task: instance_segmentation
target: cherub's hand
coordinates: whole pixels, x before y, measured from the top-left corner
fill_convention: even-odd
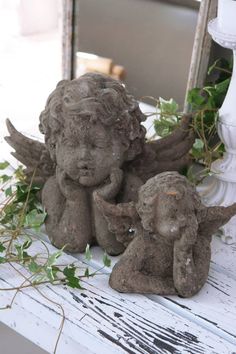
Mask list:
[[[179,239],[175,241],[175,248],[179,250],[180,251],[186,251],[191,250],[193,246],[196,242],[197,240],[198,230],[198,226],[197,219],[195,218],[191,218],[191,220],[189,220],[188,226],[186,226],[183,230]]]
[[[94,191],[95,195],[97,193],[103,198],[106,200],[114,199],[120,190],[123,178],[123,172],[121,169],[117,168],[113,168],[111,171],[110,178],[110,183]]]
[[[78,190],[81,190],[81,186],[77,185],[79,184],[75,182],[67,176],[66,172],[61,169],[61,168],[57,166],[56,169],[56,178],[59,185],[61,191],[64,196],[67,200],[71,200],[73,201],[77,199],[78,194]]]

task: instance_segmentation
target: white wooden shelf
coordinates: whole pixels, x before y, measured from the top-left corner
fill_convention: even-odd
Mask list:
[[[212,261],[208,281],[200,292],[190,299],[184,299],[177,296],[168,297],[121,294],[111,289],[108,284],[108,279],[111,269],[105,268],[102,274],[83,282],[84,290],[80,291],[62,286],[40,286],[40,291],[51,300],[62,305],[65,312],[66,319],[58,346],[57,354],[81,354],[85,353],[98,354],[134,353],[161,354],[236,354],[236,277],[235,273],[236,265],[236,245],[225,245],[218,238],[214,237],[212,244]],[[0,311],[0,321],[48,352],[53,353],[62,318],[60,307],[45,299],[36,289],[29,288],[23,290],[18,293],[11,309]],[[101,261],[103,252],[99,247],[92,248],[93,258],[90,262],[86,261],[84,256],[80,254],[71,256],[64,253],[60,262],[69,263],[76,261],[79,266],[83,267],[88,263],[91,270],[99,269],[102,265]],[[0,265],[0,288],[19,286],[24,280],[7,265]],[[14,291],[0,291],[0,308],[10,303],[14,295]],[[9,146],[0,142],[0,161],[8,158]],[[34,246],[38,253],[42,246],[41,241],[35,241]],[[112,266],[117,262],[118,257],[112,257]],[[50,243],[49,248],[52,252],[56,250]],[[40,235],[46,240],[46,235]]]
[[[57,354],[76,353],[164,353],[234,354],[236,350],[236,337],[235,333],[236,317],[236,280],[224,272],[224,268],[220,271],[221,264],[216,261],[219,257],[218,240],[213,241],[213,260],[207,284],[198,294],[190,299],[183,299],[176,296],[167,297],[126,294],[121,294],[111,289],[108,285],[109,268],[105,269],[103,274],[87,280],[83,282],[84,290],[71,289],[64,286],[40,286],[40,290],[47,297],[63,306],[66,319],[62,334],[58,347]],[[48,301],[34,289],[28,288],[18,294],[12,308],[0,312],[0,320],[51,354],[53,351],[62,318],[60,308]],[[22,278],[8,266],[1,264],[0,283],[1,288],[17,286],[22,282]],[[89,262],[91,270],[101,268],[102,251],[96,246],[93,250],[93,259]],[[60,262],[69,263],[76,261],[78,266],[84,267],[84,255],[73,257],[64,253]],[[9,304],[14,293],[10,291],[0,291],[0,307]],[[234,247],[221,244],[221,260],[231,248],[235,266]],[[34,245],[36,252],[42,251],[42,244],[37,240]],[[51,253],[56,250],[53,246],[49,245]],[[112,257],[113,265],[118,257]],[[216,264],[220,269],[215,269]]]

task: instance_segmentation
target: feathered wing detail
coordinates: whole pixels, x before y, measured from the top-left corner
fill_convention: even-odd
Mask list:
[[[208,236],[210,236],[217,232],[218,229],[225,224],[235,215],[236,215],[236,203],[235,203],[230,206],[226,207],[222,206],[218,206],[206,207],[206,211],[200,221],[199,228],[199,233]]]
[[[10,146],[14,148],[15,152],[10,153],[27,168],[24,171],[27,177],[27,180],[30,181],[34,173],[34,182],[38,184],[44,184],[49,177],[54,174],[55,168],[54,164],[50,157],[49,153],[46,148],[45,144],[35,140],[29,138],[17,131],[8,118],[6,123],[9,134],[5,139]]]
[[[167,171],[179,171],[189,164],[190,161],[189,152],[195,140],[195,135],[193,129],[191,128],[192,116],[190,115],[184,115],[179,126],[174,132],[167,137],[152,141],[148,141],[145,145],[143,154],[137,157],[131,164],[131,168],[135,174],[137,174],[144,182],[148,179],[159,173]]]
[[[108,228],[111,232],[115,234],[118,241],[122,243],[126,246],[130,243],[135,236],[135,231],[141,227],[140,218],[136,210],[134,202],[127,203],[113,204],[104,200],[99,194],[98,192],[94,192],[93,196],[97,206],[100,211],[108,223]]]

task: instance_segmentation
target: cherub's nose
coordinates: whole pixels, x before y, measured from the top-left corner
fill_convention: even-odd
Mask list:
[[[90,153],[89,148],[85,146],[81,146],[79,149],[79,157],[81,160],[85,160],[89,158],[90,157]]]

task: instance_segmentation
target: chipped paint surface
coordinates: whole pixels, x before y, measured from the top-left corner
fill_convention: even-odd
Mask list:
[[[222,272],[212,269],[209,278],[208,282],[200,293],[191,299],[182,299],[176,296],[162,298],[158,296],[148,297],[142,295],[120,294],[108,287],[108,273],[103,274],[84,282],[85,291],[81,291],[59,286],[55,287],[47,286],[41,288],[44,294],[56,302],[62,304],[66,315],[66,319],[62,336],[59,343],[58,354],[71,353],[99,353],[109,354],[113,353],[182,354],[234,354],[236,346],[235,334],[236,314],[235,309],[236,283]],[[0,312],[0,320],[46,350],[52,353],[61,320],[60,309],[43,298],[34,289],[26,289],[18,294],[14,305],[12,309]],[[0,281],[0,287],[16,286],[22,280],[5,265],[1,270]],[[10,292],[0,292],[0,307],[9,303],[14,293]],[[96,249],[92,262],[94,269],[100,266],[100,251]],[[75,258],[65,254],[62,262],[73,262]],[[40,243],[36,244],[36,249],[40,250]],[[53,251],[54,247],[49,244],[49,248]]]

